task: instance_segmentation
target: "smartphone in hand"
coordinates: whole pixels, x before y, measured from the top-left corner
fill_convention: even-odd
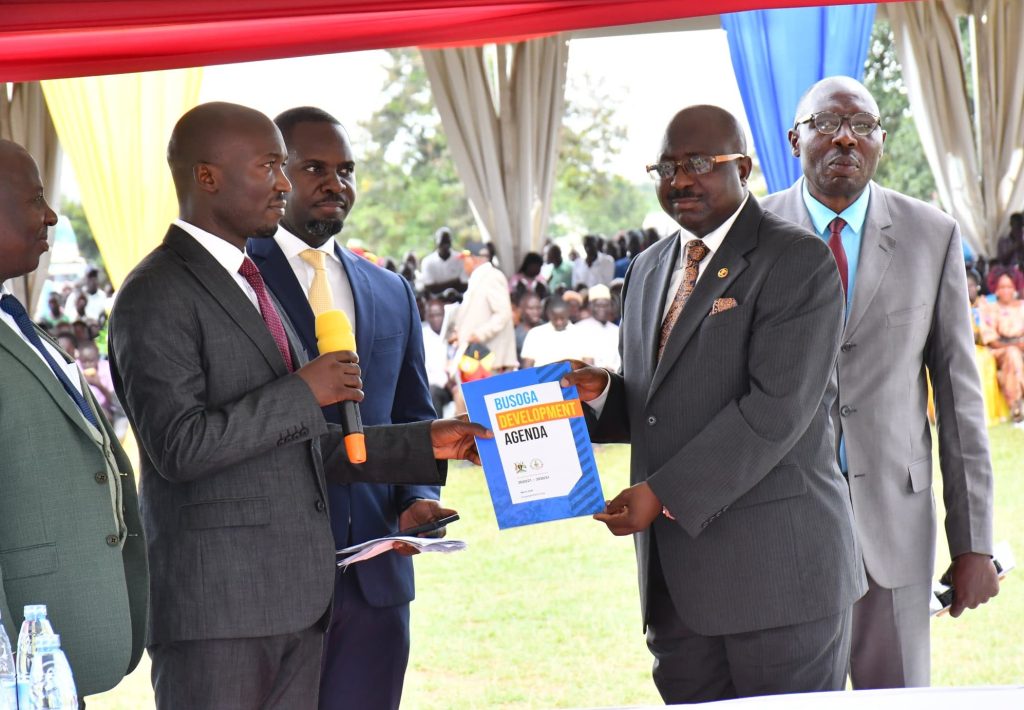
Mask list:
[[[449,516],[441,518],[409,528],[405,530],[400,530],[396,535],[410,537],[423,536],[427,533],[430,533],[441,529],[449,524],[459,520],[460,517],[457,513]]]

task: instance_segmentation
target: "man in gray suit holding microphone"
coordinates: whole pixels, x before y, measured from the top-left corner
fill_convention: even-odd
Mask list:
[[[865,589],[846,486],[836,464],[829,410],[835,395],[834,367],[842,325],[842,294],[837,270],[826,246],[807,231],[763,211],[745,187],[751,168],[742,130],[734,117],[716,106],[693,106],[678,113],[668,126],[657,163],[649,167],[662,207],[683,229],[637,256],[626,275],[620,336],[622,374],[584,366],[567,375],[596,416],[590,427],[595,441],[631,441],[631,487],[618,494],[597,517],[616,535],[634,534],[643,614],[657,687],[667,703],[700,702],[742,696],[843,689],[848,661],[851,606]]]
[[[932,492],[931,438],[927,414],[926,368],[934,389],[947,537],[955,592],[951,613],[955,617],[998,594],[998,580],[991,560],[993,483],[982,399],[976,365],[959,228],[951,217],[932,207],[871,182],[887,135],[879,124],[878,105],[864,86],[849,77],[829,77],[815,84],[800,101],[789,139],[805,176],[793,186],[764,200],[765,208],[818,234],[832,248],[846,291],[847,315],[838,362],[839,395],[832,410],[841,469],[848,478],[870,589],[854,608],[851,678],[855,689],[930,685],[929,603],[935,562],[936,517]]]
[[[316,708],[322,643],[335,584],[334,544],[328,519],[324,481],[444,484],[446,469],[441,458],[475,458],[472,435],[487,435],[483,428],[448,420],[366,429],[368,462],[360,467],[347,463],[339,433],[325,423],[321,406],[362,399],[360,374],[353,352],[330,352],[307,364],[291,326],[243,250],[248,238],[269,238],[275,233],[291,186],[281,168],[287,153],[280,132],[264,114],[233,104],[204,104],[186,113],[174,128],[167,152],[181,211],[161,244],[134,269],[123,285],[111,318],[110,342],[116,389],[141,444],[140,505],[152,570],[148,646],[157,705],[162,709]]]

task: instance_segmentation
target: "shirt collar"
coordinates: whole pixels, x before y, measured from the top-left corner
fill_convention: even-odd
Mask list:
[[[5,295],[12,294],[12,292],[8,289],[6,280],[0,283],[0,296]]]
[[[194,238],[200,245],[204,247],[223,268],[232,274],[238,273],[245,257],[245,253],[228,242],[192,224],[176,218],[173,223]]]
[[[828,233],[830,223],[837,217],[841,218],[857,236],[861,233],[866,216],[870,198],[870,188],[865,189],[857,199],[842,212],[838,214],[823,204],[811,195],[808,188],[806,179],[801,178],[802,184],[802,195],[815,229],[819,235]]]
[[[680,268],[685,266],[686,253],[685,244],[692,239],[700,239],[709,250],[708,257],[717,252],[729,231],[745,206],[749,198],[749,191],[739,206],[733,214],[718,227],[702,238],[696,236],[680,226],[680,246],[678,259]]]
[[[286,258],[291,259],[299,256],[303,251],[313,248],[288,230],[283,225],[279,225],[274,238]],[[336,241],[332,238],[327,240],[316,249],[323,252],[336,261],[340,263],[339,259],[334,248]]]

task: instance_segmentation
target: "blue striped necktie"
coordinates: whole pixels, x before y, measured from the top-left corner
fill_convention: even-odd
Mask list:
[[[45,347],[24,307],[14,296],[4,295],[0,300],[0,309],[10,315],[26,338],[41,354],[61,384],[74,401],[86,419],[96,428],[100,426],[95,414],[83,395],[71,382],[62,368],[54,359]]]

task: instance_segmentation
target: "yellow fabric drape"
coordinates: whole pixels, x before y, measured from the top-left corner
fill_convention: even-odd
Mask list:
[[[179,117],[198,102],[202,69],[181,70],[42,81],[43,91],[62,146],[70,158],[80,187],[83,207],[112,283],[118,288],[132,268],[162,240],[169,222],[177,213],[177,204],[169,170],[166,163],[166,147],[172,128]]]

